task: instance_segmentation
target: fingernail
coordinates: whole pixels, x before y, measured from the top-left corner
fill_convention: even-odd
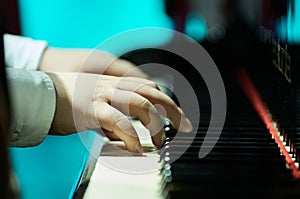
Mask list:
[[[141,145],[139,144],[137,144],[135,148],[135,153],[138,154],[143,154],[143,149]]]
[[[184,118],[182,121],[182,123],[179,127],[179,131],[184,132],[190,132],[194,129],[193,128],[192,124],[188,118]]]

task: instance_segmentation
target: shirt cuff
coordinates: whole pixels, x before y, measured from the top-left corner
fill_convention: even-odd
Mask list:
[[[36,40],[26,37],[8,34],[4,34],[4,43],[5,59],[5,63],[7,67],[9,67],[30,70],[37,70],[39,66],[40,60],[48,44],[46,41],[42,40]]]
[[[38,71],[31,71],[18,69],[6,68],[10,98],[12,113],[11,131],[9,137],[9,146],[25,147],[38,145],[44,140],[51,126],[55,112],[56,98],[55,88],[51,79],[46,73]]]

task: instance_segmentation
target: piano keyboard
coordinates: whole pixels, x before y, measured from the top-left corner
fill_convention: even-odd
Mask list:
[[[167,186],[169,198],[185,198],[186,195],[191,193],[209,196],[230,196],[237,197],[250,196],[254,197],[261,196],[276,196],[285,193],[285,195],[300,194],[300,189],[295,189],[293,179],[291,172],[287,169],[284,157],[280,153],[279,149],[274,141],[264,128],[245,128],[241,129],[236,127],[225,127],[219,140],[210,153],[204,158],[198,159],[198,151],[201,146],[205,132],[198,131],[197,137],[187,152],[176,161],[167,167],[173,175]],[[171,146],[167,152],[172,160],[172,152],[179,148],[181,143],[176,144],[173,149]]]
[[[163,182],[159,172],[160,168],[157,155],[147,155],[143,157],[121,157],[103,156],[98,159],[98,163],[96,165],[94,173],[91,177],[89,185],[84,196],[84,199],[101,198],[134,198],[141,198],[152,199],[156,198],[159,199],[163,198],[161,194],[161,189]],[[146,172],[141,174],[137,173],[133,173],[126,171],[128,166],[134,167],[137,169],[146,170],[150,168],[152,169],[156,168],[156,171]],[[105,164],[111,162],[117,163],[121,165],[125,165],[123,171],[119,171]]]
[[[273,198],[300,198],[300,186],[299,179],[294,178],[299,174],[299,145],[296,145],[300,135],[297,129],[290,129],[286,128],[284,132],[279,132],[283,142],[290,146],[289,154],[293,158],[297,171],[297,175],[295,175],[288,164],[282,150],[270,132],[270,127],[266,125],[254,107],[238,88],[230,86],[230,90],[228,90],[228,109],[226,121],[220,137],[215,146],[206,145],[206,147],[213,147],[212,151],[204,158],[199,159],[198,154],[207,133],[213,134],[214,132],[207,132],[206,128],[201,126],[203,123],[199,126],[192,144],[185,153],[180,158],[168,165],[168,162],[164,162],[164,169],[168,171],[168,177],[169,181],[165,188],[168,198],[174,199],[179,198],[194,198],[194,196],[217,197],[244,198],[264,197]],[[162,156],[171,161],[186,141],[186,136],[183,133],[180,140],[176,135],[177,141],[163,151]],[[168,140],[172,141],[172,132],[168,132]],[[201,112],[203,117],[210,117],[204,113]],[[295,147],[296,151],[291,148]]]
[[[300,183],[295,178],[280,148],[266,126],[253,107],[239,89],[227,92],[229,108],[227,114],[226,121],[218,142],[214,146],[210,146],[208,141],[206,147],[214,147],[208,155],[200,159],[198,154],[207,132],[207,124],[200,122],[199,126],[195,126],[193,132],[189,134],[178,132],[167,122],[165,127],[167,135],[165,145],[160,151],[156,151],[152,144],[149,136],[142,140],[142,144],[145,148],[145,154],[141,156],[134,156],[121,150],[123,146],[121,142],[109,142],[102,150],[83,196],[84,199],[103,198],[137,198],[168,199],[204,197],[214,197],[251,198],[255,197],[300,198]],[[287,128],[279,135],[286,146],[290,156],[299,170],[300,150],[300,129]],[[142,136],[147,135],[147,130],[135,122],[135,126]],[[209,121],[209,115],[201,111],[201,121]],[[188,143],[192,143],[182,155],[181,153]],[[210,135],[215,133],[211,130]],[[176,134],[176,141],[173,139]]]
[[[107,144],[103,148],[100,156],[97,161],[94,171],[90,179],[90,181],[83,198],[86,199],[91,199],[99,197],[104,198],[129,198],[133,199],[138,198],[153,199],[163,199],[162,191],[162,187],[164,187],[165,182],[162,177],[161,172],[162,165],[159,154],[152,143],[149,131],[138,121],[132,119],[132,122],[138,134],[145,153],[141,156],[135,156],[128,152],[126,150],[123,142],[119,141],[107,141]]]

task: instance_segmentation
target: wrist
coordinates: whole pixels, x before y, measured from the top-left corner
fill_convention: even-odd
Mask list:
[[[73,117],[72,104],[71,97],[72,93],[69,93],[69,88],[68,90],[69,85],[65,82],[67,81],[71,81],[70,74],[69,75],[62,73],[53,73],[47,72],[48,76],[50,77],[53,82],[55,88],[56,96],[56,105],[54,117],[49,132],[49,134],[56,135],[65,135],[76,132],[76,130]],[[64,78],[65,76],[69,76],[69,78]]]

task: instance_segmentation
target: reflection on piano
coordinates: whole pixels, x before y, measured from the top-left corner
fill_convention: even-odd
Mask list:
[[[293,5],[294,1],[262,1],[262,21],[256,25],[240,18],[242,8],[236,13],[236,1],[228,1],[225,12],[230,14],[228,18],[225,37],[213,42],[206,40],[200,42],[209,53],[217,64],[224,80],[226,91],[228,108],[225,123],[220,138],[209,154],[203,158],[199,158],[198,154],[207,133],[214,134],[214,130],[207,132],[211,114],[210,109],[211,105],[207,88],[202,79],[197,73],[191,72],[192,68],[184,59],[169,53],[153,49],[141,49],[123,56],[138,65],[150,62],[156,62],[165,64],[173,67],[188,78],[197,95],[201,112],[200,122],[190,118],[195,125],[191,136],[175,131],[170,124],[166,122],[165,128],[167,136],[163,149],[156,153],[150,150],[142,157],[133,157],[127,154],[105,154],[105,147],[99,158],[118,158],[119,164],[135,165],[144,159],[147,165],[155,164],[158,169],[151,174],[129,174],[116,171],[107,167],[98,160],[95,171],[83,176],[82,181],[78,185],[74,198],[98,198],[103,194],[109,198],[193,198],[203,196],[212,197],[251,198],[255,197],[300,198],[300,175],[299,171],[300,153],[299,109],[299,82],[296,77],[299,71],[296,66],[299,62],[299,47],[288,43],[286,38],[281,40],[274,27],[275,21],[285,15],[288,5]],[[189,141],[193,141],[184,154],[174,161],[176,156]],[[182,30],[182,15],[180,15],[178,30]],[[189,115],[194,109],[192,104],[185,112]],[[173,9],[184,1],[173,1]],[[176,96],[176,87],[180,86],[175,83],[174,92]],[[172,143],[175,134],[177,139]],[[220,127],[216,123],[215,130]],[[259,25],[260,29],[253,29]],[[151,158],[146,160],[147,155]]]

